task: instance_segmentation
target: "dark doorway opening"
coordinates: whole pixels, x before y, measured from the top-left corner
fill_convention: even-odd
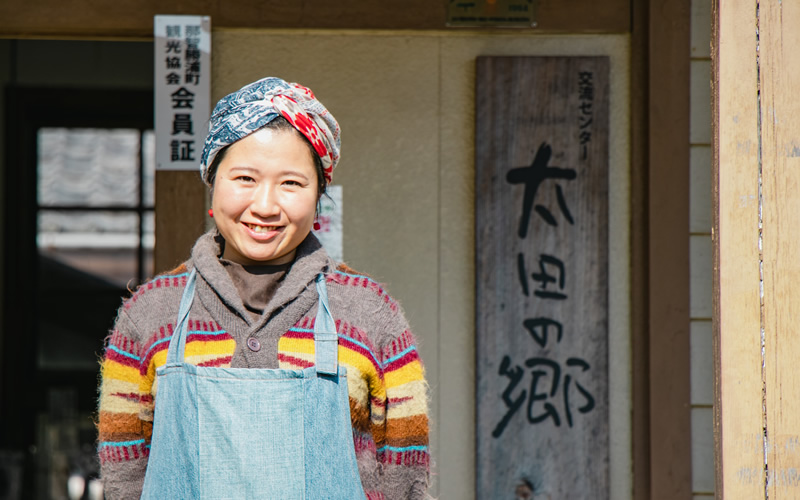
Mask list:
[[[153,96],[151,90],[63,89],[11,86],[6,89],[6,142],[4,247],[4,311],[2,337],[2,379],[0,385],[0,449],[16,453],[25,465],[20,498],[53,498],[53,492],[65,487],[69,473],[90,476],[96,472],[94,419],[101,350],[123,296],[152,273],[152,176],[147,165],[153,120]]]

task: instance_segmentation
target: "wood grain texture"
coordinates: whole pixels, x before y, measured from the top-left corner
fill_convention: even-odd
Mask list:
[[[476,69],[476,182],[477,494],[478,499],[521,498],[609,498],[608,395],[608,59],[604,57],[480,57]],[[535,172],[536,157],[551,146],[553,155],[541,168],[572,169],[575,178],[544,179],[528,203],[549,209],[555,226],[533,209],[526,223],[522,217],[526,187],[515,176]],[[587,95],[581,93],[581,74],[592,74],[591,125],[581,118],[581,106]],[[558,326],[532,326],[531,319],[557,320],[563,328],[559,336]],[[542,266],[542,256],[556,257],[564,265],[561,273],[553,263]],[[591,132],[585,156],[581,144],[581,132]],[[543,297],[542,292],[564,293],[564,299]],[[535,274],[552,274],[552,281],[539,282]],[[566,210],[558,208],[561,189]]]
[[[326,0],[307,0],[300,2],[283,2],[278,0],[225,2],[221,0],[199,0],[192,2],[173,0],[158,2],[154,0],[78,0],[67,2],[56,0],[41,0],[35,2],[11,1],[0,3],[0,36],[152,36],[153,16],[157,14],[210,15],[215,29],[222,28],[385,29],[446,29],[446,0],[432,2],[428,0],[344,0],[333,2]],[[630,0],[612,0],[605,2],[590,0],[539,0],[537,10],[537,30],[581,32],[627,32],[630,28]]]
[[[648,135],[649,149],[648,208],[649,338],[650,449],[650,498],[654,500],[689,499],[692,493],[690,393],[690,339],[689,182],[689,106],[690,0],[651,0],[649,4],[649,70],[648,89],[649,111]]]
[[[713,170],[716,213],[714,228],[715,296],[714,314],[715,352],[718,359],[715,377],[717,464],[717,493],[727,499],[749,499],[764,498],[760,295],[759,246],[758,84],[757,80],[755,19],[757,3],[753,0],[716,2],[714,90],[714,147]]]
[[[194,171],[156,171],[155,211],[156,217],[154,259],[156,273],[164,272],[174,268],[189,257],[191,249],[195,241],[204,231],[207,214],[205,207],[205,193],[207,188],[200,179],[199,173]]]
[[[797,330],[800,323],[800,185],[800,101],[797,97],[797,85],[800,80],[800,59],[796,56],[800,43],[800,6],[796,2],[760,1],[758,11],[761,138],[763,301],[765,426],[766,430],[767,494],[770,499],[800,498],[800,379],[796,366],[800,358],[800,344],[797,340]]]
[[[800,19],[798,5],[777,1],[741,0],[716,4],[715,53],[716,57],[715,172],[718,213],[716,255],[718,278],[715,288],[715,333],[718,356],[716,380],[717,417],[715,430],[718,450],[717,487],[728,498],[759,498],[782,499],[797,498],[800,494],[800,422],[797,393],[800,388],[796,367],[800,348],[794,340],[798,316],[797,280],[800,276],[800,170],[800,106],[793,91],[800,76],[800,63],[794,55],[800,36],[793,27]]]

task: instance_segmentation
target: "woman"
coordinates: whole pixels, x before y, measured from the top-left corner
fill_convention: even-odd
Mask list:
[[[211,189],[214,229],[198,240],[187,263],[141,286],[120,309],[103,361],[99,409],[99,453],[107,498],[150,498],[401,499],[426,497],[429,468],[426,386],[414,339],[397,303],[374,281],[332,261],[311,232],[320,196],[324,193],[339,158],[339,126],[308,88],[267,77],[221,99],[213,112],[202,158],[202,177]]]

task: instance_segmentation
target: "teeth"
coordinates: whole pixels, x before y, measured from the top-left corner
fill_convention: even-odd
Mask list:
[[[276,227],[274,226],[263,226],[251,224],[248,224],[248,228],[249,226],[254,232],[259,233],[266,232],[274,229]]]

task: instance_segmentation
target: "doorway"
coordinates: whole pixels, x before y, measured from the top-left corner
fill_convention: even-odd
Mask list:
[[[97,475],[95,415],[100,358],[117,310],[127,292],[152,275],[153,221],[153,96],[151,90],[102,88],[80,86],[44,87],[12,83],[5,88],[5,136],[3,302],[0,396],[0,464],[10,481],[8,498],[42,499],[67,498],[67,482],[70,476],[81,477],[85,483]],[[88,499],[88,487],[81,496]]]

